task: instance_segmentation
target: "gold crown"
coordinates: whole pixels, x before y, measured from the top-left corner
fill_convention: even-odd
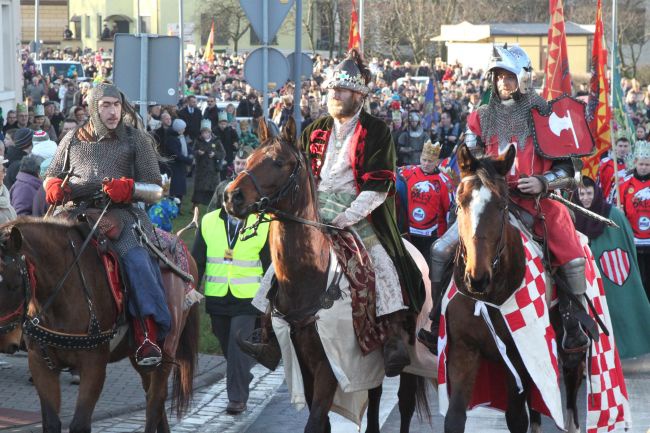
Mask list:
[[[441,145],[438,141],[434,144],[432,144],[431,140],[427,140],[423,145],[422,156],[426,156],[431,158],[436,160],[439,156],[441,151]]]

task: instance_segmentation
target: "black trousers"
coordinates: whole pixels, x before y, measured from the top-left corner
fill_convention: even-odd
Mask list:
[[[410,241],[423,255],[426,261],[427,265],[432,266],[430,261],[431,257],[431,247],[433,243],[438,239],[434,236],[428,237],[424,237],[411,235]]]
[[[256,362],[250,357],[242,352],[236,342],[236,336],[239,331],[242,338],[246,339],[252,332],[255,326],[256,316],[252,315],[229,316],[223,315],[211,315],[212,330],[214,334],[218,339],[220,343],[227,362],[226,382],[227,388],[227,392],[229,400],[235,402],[247,402],[249,394],[249,386],[253,378],[253,376],[250,371]]]

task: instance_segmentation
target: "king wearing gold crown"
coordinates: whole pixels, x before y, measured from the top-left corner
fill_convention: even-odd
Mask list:
[[[450,179],[438,168],[439,157],[441,149],[440,143],[432,144],[430,140],[425,142],[420,157],[420,164],[401,167],[398,171],[396,187],[398,200],[398,212],[401,231],[409,233],[412,242],[429,262],[431,245],[436,239],[444,234],[447,229],[448,214],[452,197],[452,191]]]

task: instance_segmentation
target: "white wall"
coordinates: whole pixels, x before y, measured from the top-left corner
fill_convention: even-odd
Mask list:
[[[18,56],[20,29],[20,0],[0,0],[0,107],[2,107],[5,120],[7,111],[16,107],[16,103],[22,98],[22,91],[21,89],[22,77]]]
[[[468,66],[477,69],[485,69],[490,59],[492,50],[492,43],[463,43],[447,42],[447,63],[452,64],[457,61],[464,66]]]

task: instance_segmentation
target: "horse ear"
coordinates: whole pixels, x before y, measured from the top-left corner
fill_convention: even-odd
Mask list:
[[[468,147],[463,143],[459,148],[457,152],[457,159],[459,168],[461,172],[461,176],[464,176],[474,172],[477,166],[477,160],[472,154]]]
[[[10,230],[8,239],[6,245],[7,250],[16,253],[21,250],[22,244],[22,235],[20,231],[16,226],[12,226]]]
[[[264,116],[260,116],[258,122],[258,134],[260,143],[263,144],[270,138],[270,135],[268,127],[266,120]]]
[[[288,120],[282,129],[281,137],[285,142],[293,145],[295,143],[296,135],[296,124],[293,116],[290,116]]]
[[[516,149],[515,145],[510,145],[507,150],[504,156],[498,159],[495,163],[495,168],[498,174],[505,177],[507,173],[511,170],[513,164],[516,156]]]

